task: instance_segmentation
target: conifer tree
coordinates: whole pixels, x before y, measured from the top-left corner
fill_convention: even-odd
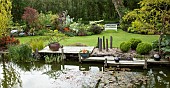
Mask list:
[[[8,28],[12,15],[11,17],[11,13],[12,5],[10,0],[0,0],[0,36],[2,36],[2,35],[7,33],[7,26]]]

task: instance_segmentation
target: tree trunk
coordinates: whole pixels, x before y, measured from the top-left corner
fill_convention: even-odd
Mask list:
[[[162,23],[163,27],[160,34],[159,41],[159,55],[163,56],[161,55],[163,54],[161,48],[161,43],[165,34],[165,25],[166,27],[165,22],[165,17],[163,17],[163,19]]]
[[[162,55],[161,48],[161,44],[163,36],[163,35],[162,31],[159,38],[159,55],[163,56]]]
[[[123,14],[125,14],[121,11],[122,7],[123,9],[124,7],[122,0],[112,0],[113,5],[114,3],[115,9],[117,12],[119,16],[120,20],[120,22],[121,22]]]

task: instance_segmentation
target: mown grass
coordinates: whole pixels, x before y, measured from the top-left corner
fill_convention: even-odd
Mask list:
[[[120,43],[126,41],[130,40],[132,38],[136,38],[140,39],[144,42],[152,44],[151,43],[151,42],[158,39],[159,37],[159,35],[148,35],[134,34],[125,32],[121,30],[116,31],[118,32],[112,31],[103,31],[101,34],[89,36],[81,36],[69,37],[69,38],[65,40],[60,42],[63,45],[68,45],[76,43],[80,43],[90,46],[95,46],[97,45],[97,41],[98,37],[102,38],[104,35],[106,39],[107,37],[109,40],[111,35],[113,38],[113,47],[119,47]],[[25,43],[29,41],[29,40],[34,38],[45,37],[43,36],[30,36],[28,37],[21,37],[17,38],[19,39],[21,43]]]

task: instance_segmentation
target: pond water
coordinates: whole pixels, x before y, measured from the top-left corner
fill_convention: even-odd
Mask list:
[[[81,88],[83,87],[77,84],[78,83],[82,80],[88,84],[88,82],[90,82],[89,84],[95,83],[89,78],[95,78],[96,75],[100,74],[97,72],[103,72],[103,65],[98,63],[95,64],[91,62],[87,63],[80,64],[78,61],[65,61],[59,64],[59,63],[46,64],[42,61],[38,62],[26,63],[21,63],[3,62],[1,60],[0,65],[0,84],[1,84],[0,88]],[[148,70],[138,69],[132,69],[130,72],[134,74],[141,74],[149,78],[147,86],[139,85],[138,88],[170,88],[170,71],[169,67],[157,66],[156,67],[148,68]],[[72,76],[65,76],[65,80],[60,76],[64,76],[63,74],[72,74]],[[86,75],[83,75],[85,70],[86,73],[87,72],[91,72],[90,75],[92,76],[88,76],[88,73]],[[68,83],[71,81],[75,82],[73,83],[75,84]],[[85,88],[90,88],[86,86]],[[78,75],[78,73],[81,74],[81,75]],[[74,80],[78,80],[79,81],[74,81]],[[85,76],[87,77],[85,78],[84,76]],[[75,76],[77,77],[72,77]],[[71,80],[66,80],[69,79]]]

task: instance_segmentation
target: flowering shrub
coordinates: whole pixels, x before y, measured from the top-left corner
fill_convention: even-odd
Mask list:
[[[80,53],[89,53],[89,50],[83,49],[84,50],[80,50]]]

